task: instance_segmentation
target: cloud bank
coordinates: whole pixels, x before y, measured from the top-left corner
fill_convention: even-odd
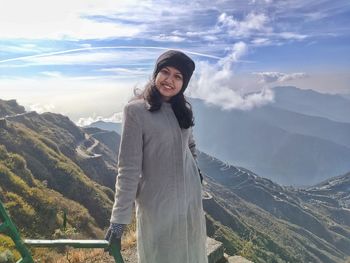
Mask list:
[[[77,125],[82,127],[87,126],[95,122],[100,121],[108,122],[121,123],[123,114],[122,112],[117,112],[119,113],[114,113],[112,116],[108,117],[96,116],[83,118],[79,118],[79,119],[76,123]]]
[[[257,75],[261,78],[260,81],[262,83],[279,83],[294,80],[306,78],[308,77],[308,74],[304,73],[292,73],[290,74],[278,72],[260,72],[258,73],[254,73]]]
[[[248,52],[248,46],[243,42],[239,42],[234,44],[229,53],[217,63],[213,65],[206,62],[201,62],[199,65],[199,73],[195,76],[188,94],[191,97],[203,99],[207,103],[216,105],[225,110],[236,109],[247,110],[270,103],[274,98],[272,90],[262,87],[261,86],[260,91],[252,93],[242,92],[242,89],[235,82],[235,77],[233,68],[234,64],[238,62],[240,58]]]

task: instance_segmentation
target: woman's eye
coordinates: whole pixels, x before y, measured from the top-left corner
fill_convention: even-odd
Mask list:
[[[182,80],[182,76],[178,75],[176,75],[176,77],[178,80]]]

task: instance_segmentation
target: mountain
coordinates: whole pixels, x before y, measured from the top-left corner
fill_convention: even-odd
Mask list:
[[[109,149],[110,145],[105,145],[101,142],[97,142],[65,116],[58,114],[48,113],[38,114],[34,112],[28,112],[5,117],[0,120],[0,144],[1,148],[0,173],[1,198],[5,203],[20,229],[26,229],[28,233],[36,233],[42,237],[51,238],[62,222],[62,211],[67,210],[69,224],[78,233],[84,236],[96,237],[102,235],[102,229],[108,225],[111,208],[114,200],[114,187],[116,175],[116,162],[114,158],[116,153]],[[1,101],[2,108],[9,108],[14,102]],[[46,229],[39,229],[47,220],[53,224]],[[32,226],[28,227],[28,222],[32,222]],[[94,150],[101,152],[97,155]],[[22,214],[27,216],[17,217]]]
[[[121,134],[121,130],[122,128],[121,123],[108,122],[102,121],[99,121],[92,123],[86,127],[93,127],[100,128],[102,130],[114,131],[118,133],[119,134]]]
[[[342,199],[328,198],[328,205],[321,208],[314,205],[327,197],[312,191],[281,186],[268,179],[263,178],[246,169],[229,165],[200,151],[199,158],[199,164],[206,177],[205,189],[207,196],[204,200],[204,206],[206,213],[208,235],[222,242],[225,246],[226,252],[231,255],[240,254],[255,262],[342,262],[348,257],[349,239],[350,230],[346,222],[350,222],[347,216],[347,210],[342,204]],[[277,109],[266,109],[263,122],[267,123],[267,116],[274,120],[278,117],[283,120],[292,116],[296,119],[290,125],[296,129],[306,129],[303,133],[312,132],[312,128],[317,125],[325,125],[337,130],[339,125],[343,128],[343,123],[333,122],[327,119],[312,117],[276,108]],[[323,129],[319,130],[315,129],[317,135],[316,139],[329,138],[332,130]],[[260,115],[251,115],[252,123],[263,117]],[[277,121],[284,129],[287,124]],[[339,139],[346,141],[345,135]],[[198,118],[195,124],[199,125]]]
[[[17,100],[11,100],[5,101],[0,99],[0,118],[10,115],[21,114],[25,112],[25,108],[23,106],[17,105],[19,104],[15,101]]]
[[[51,238],[62,225],[64,210],[68,215],[68,227],[77,229],[83,236],[95,237],[101,235],[101,231],[96,223],[96,221],[90,214],[87,208],[82,205],[78,202],[66,197],[59,192],[49,188],[46,181],[41,181],[35,178],[26,161],[21,155],[9,152],[4,145],[0,145],[0,198],[5,204],[14,222],[25,236]]]
[[[204,203],[204,207],[207,214],[207,223],[209,235],[224,243],[227,252],[231,255],[243,250],[245,257],[255,262],[344,262],[350,255],[350,210],[344,206],[340,198],[336,196],[321,195],[311,189],[305,190],[281,186],[268,179],[263,178],[246,169],[230,165],[204,153],[199,153],[199,164],[207,182],[205,189],[208,193]],[[349,180],[333,179],[345,187]]]
[[[350,100],[350,94],[349,93],[347,94],[342,94],[342,98],[343,97],[346,99]]]
[[[104,130],[97,128],[90,127],[86,127],[82,129],[87,134],[92,137],[99,142],[100,142],[99,147],[95,147],[94,152],[97,154],[101,154],[102,158],[108,163],[116,168],[118,155],[119,152],[120,136],[119,134],[113,131]],[[110,153],[107,156],[106,153]]]
[[[350,123],[335,121],[324,117],[312,116],[280,108],[276,103],[246,111],[234,110],[224,111],[214,106],[206,105],[202,100],[190,99],[195,113],[195,135],[199,149],[228,162],[245,167],[261,175],[269,178],[281,184],[288,185],[310,185],[315,184],[330,177],[344,173],[350,170]],[[104,122],[100,121],[89,125],[112,131],[120,131],[120,124]],[[317,97],[323,97],[327,95],[311,91]],[[299,90],[298,94],[302,97],[306,91]],[[289,89],[285,88],[275,88],[277,90]],[[289,88],[293,91],[296,88]]]
[[[324,202],[329,198],[338,200],[341,205],[349,209],[350,209],[350,173],[347,174],[331,178],[316,185],[307,188],[307,192],[319,196]],[[348,219],[343,221],[350,225],[350,213],[348,213]],[[329,207],[334,206],[330,202]]]
[[[286,110],[269,105],[253,109],[248,114],[258,120],[263,121],[286,131],[298,134],[306,135],[330,141],[336,144],[345,146],[350,148],[350,123],[337,122],[326,118],[320,117],[310,116]]]
[[[199,149],[224,161],[249,169],[260,175],[271,179],[276,182],[286,185],[313,185],[327,178],[341,174],[350,170],[349,124],[331,121],[324,118],[308,116],[270,106],[263,107],[248,111],[235,110],[225,111],[215,106],[206,105],[202,100],[196,99],[190,99],[195,115],[195,125],[194,129],[195,137]]]
[[[274,106],[282,108],[288,110],[312,116],[317,116],[327,118],[335,121],[344,122],[350,122],[350,100],[345,98],[340,95],[325,94],[321,93],[311,90],[305,90],[299,89],[295,87],[274,87],[275,99]]]

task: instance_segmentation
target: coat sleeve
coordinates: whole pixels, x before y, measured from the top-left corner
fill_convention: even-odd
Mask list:
[[[142,170],[143,149],[142,128],[140,117],[135,110],[138,110],[134,107],[129,107],[133,105],[128,104],[124,107],[123,114],[123,125],[118,160],[118,174],[116,184],[115,201],[113,206],[110,223],[129,224],[131,221],[133,205],[136,197],[137,188]]]
[[[190,127],[189,143],[189,147],[194,158],[197,164],[197,154],[196,145],[193,134],[193,129],[194,128]]]

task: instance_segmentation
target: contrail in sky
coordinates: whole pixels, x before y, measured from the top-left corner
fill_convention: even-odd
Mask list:
[[[168,50],[169,48],[162,47],[140,46],[108,46],[104,47],[90,47],[75,49],[53,52],[44,53],[35,55],[25,56],[13,58],[2,60],[0,60],[0,63],[4,63],[9,62],[23,60],[40,57],[46,57],[56,55],[71,53],[83,51],[93,50],[110,49],[151,49]],[[183,50],[181,50],[189,54],[197,55],[198,56],[221,60],[222,58],[220,57],[206,54],[195,52]]]

